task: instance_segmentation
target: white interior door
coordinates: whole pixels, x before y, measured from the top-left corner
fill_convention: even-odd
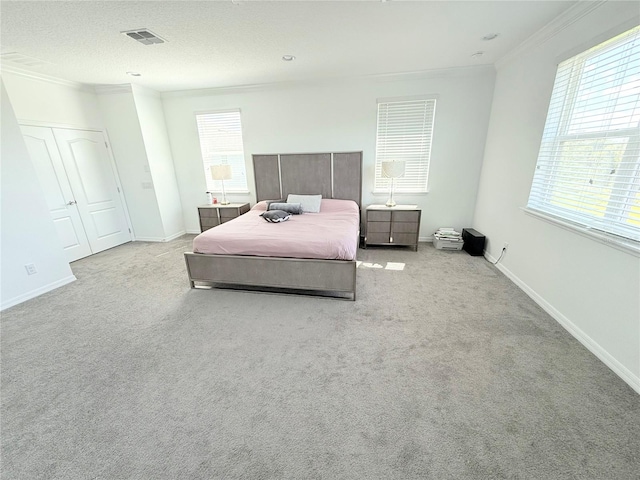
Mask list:
[[[53,132],[62,160],[84,227],[91,249],[95,253],[131,241],[131,236],[111,160],[102,132],[53,128]]]
[[[21,126],[21,129],[47,203],[68,262],[71,262],[92,254],[90,246],[79,213],[58,149],[52,130],[44,127]]]

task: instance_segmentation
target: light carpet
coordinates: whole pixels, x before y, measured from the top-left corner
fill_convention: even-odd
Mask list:
[[[71,264],[78,281],[3,312],[1,325],[2,395],[2,479],[638,479],[640,468],[640,397],[487,261],[461,252],[441,252],[423,243],[418,251],[378,248],[359,250],[359,259],[372,265],[359,267],[357,302],[316,297],[226,290],[190,290],[181,253],[189,249],[190,235],[165,244],[131,243]]]

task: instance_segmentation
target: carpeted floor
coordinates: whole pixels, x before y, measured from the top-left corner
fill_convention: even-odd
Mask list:
[[[2,479],[638,479],[640,474],[640,397],[484,259],[461,252],[442,252],[425,243],[417,252],[379,248],[359,251],[359,259],[385,267],[387,262],[406,263],[404,270],[364,267],[358,268],[358,301],[226,290],[189,290],[182,252],[189,249],[190,235],[166,244],[131,243],[71,264],[78,281],[2,313]]]

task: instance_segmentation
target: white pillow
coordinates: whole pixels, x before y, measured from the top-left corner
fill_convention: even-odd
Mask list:
[[[302,207],[302,211],[306,213],[319,213],[321,205],[322,195],[307,195],[289,194],[287,198],[287,203],[300,203]]]

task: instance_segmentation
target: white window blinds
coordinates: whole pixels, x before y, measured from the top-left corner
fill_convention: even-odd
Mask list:
[[[221,181],[214,181],[211,176],[210,165],[227,164],[231,166],[232,180],[225,180],[225,191],[230,192],[244,192],[248,190],[247,183],[240,114],[239,110],[221,112],[197,114],[196,118],[205,175],[207,186],[207,191],[213,191],[218,192],[222,190]]]
[[[388,191],[390,179],[382,176],[381,164],[385,161],[405,160],[405,175],[395,180],[395,191],[401,193],[418,193],[427,191],[430,156],[436,99],[379,102],[378,105],[376,151],[375,178],[374,191]]]
[[[529,208],[559,217],[589,228],[640,242],[640,26],[629,31],[559,64],[551,99],[528,204]]]

